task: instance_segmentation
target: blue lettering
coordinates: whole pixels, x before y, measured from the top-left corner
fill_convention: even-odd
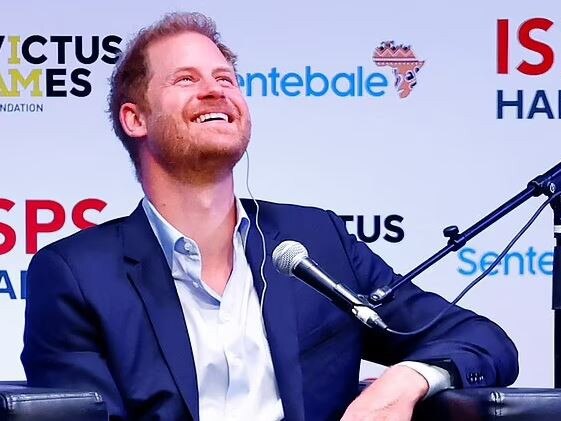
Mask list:
[[[308,96],[321,96],[325,94],[328,90],[329,86],[329,82],[326,76],[321,73],[311,73],[311,66],[306,66],[305,71],[305,79],[306,83],[305,88],[306,88],[305,95]],[[315,78],[321,80],[322,88],[318,91],[314,90],[312,86],[312,82]]]
[[[22,299],[26,299],[27,297],[27,270],[23,270],[21,271],[20,272],[20,298]]]
[[[362,97],[365,92],[372,97],[379,97],[385,94],[385,89],[388,85],[388,79],[381,73],[371,73],[364,80],[364,70],[362,66],[357,66],[356,72],[338,72],[332,78],[321,72],[313,72],[311,66],[305,66],[304,74],[295,72],[281,73],[274,66],[267,74],[260,72],[240,74],[236,74],[239,87],[244,91],[246,96],[278,96],[283,95],[294,97],[302,95],[318,97],[328,94],[330,90],[334,95],[341,97]]]
[[[498,254],[494,252],[488,252],[484,254],[483,254],[480,260],[480,267],[482,272],[488,269],[496,259],[498,256]],[[490,275],[495,275],[498,273],[498,269],[494,268],[489,274]],[[499,261],[498,267],[501,263]]]
[[[363,68],[362,66],[358,66],[357,69],[357,95],[358,97],[362,97],[363,93]]]
[[[472,267],[468,270],[462,268],[458,268],[458,272],[463,275],[472,275],[476,272],[477,268],[477,266],[474,261],[469,258],[466,255],[468,254],[473,255],[477,252],[472,248],[463,248],[458,254],[460,260],[465,263],[471,266],[469,267]]]
[[[366,82],[366,90],[371,96],[378,97],[384,95],[385,92],[384,89],[376,90],[372,88],[385,88],[389,85],[387,79],[382,73],[372,73],[367,77]]]
[[[279,93],[277,89],[277,80],[280,75],[277,70],[276,67],[273,67],[268,75],[268,76],[271,80],[271,91],[272,95],[277,96],[279,96]]]
[[[7,271],[5,270],[1,270],[0,273],[0,285],[2,285],[2,281],[4,281],[6,285],[6,287],[2,288],[0,288],[0,293],[5,293],[9,294],[11,300],[12,299],[16,299],[16,295],[15,293]]]
[[[551,276],[553,271],[553,253],[550,251],[538,253],[533,246],[529,246],[526,252],[514,251],[506,254],[504,258],[489,274],[494,275],[501,274],[506,276],[515,274],[536,276],[543,275]],[[478,272],[483,272],[487,270],[498,256],[498,253],[494,251],[482,251],[480,259],[478,256],[478,250],[471,248],[463,248],[458,254],[461,265],[457,269],[461,275],[474,275]]]
[[[541,255],[538,261],[538,266],[541,272],[548,275],[552,275],[553,271],[553,252],[546,252]]]
[[[258,79],[262,81],[261,88],[261,95],[263,96],[267,96],[267,81],[266,76],[262,73],[248,73],[247,76],[247,86],[246,93],[247,91],[247,96],[252,96],[253,89],[253,85],[252,83],[254,79]]]
[[[503,95],[503,90],[497,90],[497,119],[503,119],[503,107],[517,107],[517,119],[523,119],[523,90],[517,90],[517,100],[504,100]]]
[[[526,254],[526,255],[528,258],[528,270],[530,274],[535,275],[536,273],[534,269],[534,259],[536,255],[536,252],[535,252],[533,247],[531,246],[530,246]]]
[[[284,75],[281,81],[281,90],[285,95],[290,96],[296,96],[300,95],[300,90],[298,89],[294,91],[290,91],[286,88],[295,87],[303,87],[303,81],[301,76],[296,73],[288,73]],[[288,79],[294,79],[292,81]]]
[[[522,275],[524,274],[524,260],[522,254],[518,252],[513,252],[511,253],[507,253],[505,257],[505,261],[504,266],[505,267],[504,274],[508,275],[510,271],[509,267],[510,269],[509,263],[512,258],[514,258],[518,259],[519,263],[519,274]]]
[[[342,97],[347,96],[355,96],[355,75],[351,73],[337,73],[334,77],[331,82],[331,88],[335,94]],[[346,80],[347,87],[346,91],[338,88],[337,84],[339,80]]]
[[[549,120],[554,118],[553,112],[550,105],[546,94],[544,90],[538,90],[535,95],[527,118],[529,119],[533,119],[536,113],[543,113],[547,114]],[[540,100],[543,105],[538,107]]]

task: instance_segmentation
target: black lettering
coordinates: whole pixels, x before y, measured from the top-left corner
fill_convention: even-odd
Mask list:
[[[91,64],[95,62],[99,56],[99,36],[92,36],[91,50],[91,54],[87,57],[85,56],[84,51],[84,45],[83,36],[78,36],[80,37],[76,37],[75,48],[76,59],[83,64]]]
[[[402,241],[404,237],[404,232],[403,228],[396,224],[393,224],[396,222],[401,223],[403,220],[403,216],[393,214],[386,217],[384,221],[384,226],[388,232],[383,236],[384,240],[392,243],[396,243]],[[396,234],[391,236],[390,233]]]
[[[87,69],[79,68],[72,71],[71,75],[71,79],[75,86],[70,90],[70,94],[71,94],[77,97],[85,97],[89,95],[92,90],[91,83],[86,78],[92,73]],[[81,90],[76,88],[76,86],[82,88]],[[79,77],[84,75],[84,78]]]
[[[0,50],[1,50],[5,37],[6,36],[0,35]]]
[[[66,76],[66,69],[60,69],[50,68],[46,70],[46,97],[66,97],[67,95],[66,90],[56,90],[55,87],[65,86],[65,80],[57,79],[54,77],[59,76]]]
[[[381,219],[380,215],[373,215],[373,231],[371,235],[367,235],[365,232],[364,221],[364,215],[357,215],[357,235],[360,240],[367,243],[375,242],[379,238],[380,234],[381,226]]]
[[[114,64],[116,63],[121,52],[118,46],[122,41],[122,38],[116,35],[108,35],[103,39],[102,44],[102,48],[107,53],[103,55],[101,59],[104,62],[108,64]]]
[[[72,41],[72,36],[51,36],[50,41],[56,44],[57,44],[57,63],[60,64],[65,64],[66,62],[66,51],[65,47],[67,43],[71,43]]]
[[[37,65],[45,62],[48,58],[43,54],[36,57],[31,54],[30,50],[32,43],[38,43],[43,45],[43,46],[47,43],[47,39],[45,37],[38,35],[33,35],[28,37],[23,41],[22,46],[22,55],[25,61],[31,64]]]

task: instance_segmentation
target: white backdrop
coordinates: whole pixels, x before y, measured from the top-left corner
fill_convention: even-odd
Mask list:
[[[40,247],[77,230],[71,216],[74,205],[85,199],[96,199],[107,204],[101,211],[87,210],[84,219],[97,223],[129,213],[142,196],[126,154],[111,130],[106,113],[107,79],[113,67],[99,58],[92,64],[81,64],[74,53],[81,36],[87,56],[91,52],[92,36],[129,38],[136,30],[172,10],[198,10],[215,18],[224,40],[239,56],[239,73],[246,83],[249,72],[255,83],[248,99],[255,128],[250,146],[251,166],[250,183],[254,195],[262,199],[314,205],[355,217],[347,226],[354,233],[359,214],[365,218],[364,234],[373,235],[375,214],[382,220],[380,237],[369,245],[400,273],[405,273],[445,244],[441,231],[446,225],[457,224],[462,230],[522,189],[531,178],[557,164],[561,106],[561,68],[554,54],[561,54],[561,10],[556,2],[487,1],[485,8],[457,2],[444,6],[439,1],[403,2],[397,5],[366,1],[350,1],[331,5],[322,1],[246,2],[175,1],[141,2],[131,0],[86,2],[34,0],[4,5],[0,20],[0,126],[1,163],[0,218],[0,379],[24,379],[20,359],[25,301],[22,297],[21,281],[34,250],[34,237]],[[520,352],[521,371],[517,386],[553,386],[553,349],[550,275],[553,240],[549,208],[513,249],[514,255],[460,303],[497,321],[512,336]],[[487,252],[499,252],[541,201],[535,198],[469,244],[463,255],[452,255],[415,282],[450,299],[481,272],[481,260]],[[335,89],[352,94],[347,83],[360,72],[376,81],[387,79],[387,86],[372,88],[382,95],[370,96],[364,86],[353,95],[339,96],[331,88],[322,96],[305,96],[305,87],[284,86],[275,97],[269,77],[265,96],[259,81],[275,69],[289,83],[306,78],[306,67],[330,80],[341,72],[355,75],[340,76]],[[399,98],[391,68],[377,66],[372,59],[375,48],[387,40],[411,46],[417,59],[424,62],[410,96]],[[509,74],[498,74],[497,20],[508,19],[508,55],[501,49]],[[548,30],[533,29],[529,36],[541,44],[518,41],[518,28],[527,20],[529,29],[539,23],[534,17],[553,22]],[[512,102],[522,90],[523,119],[513,106],[503,108],[503,118],[497,118],[497,91]],[[46,56],[41,64],[30,64],[23,52],[25,40],[34,35],[45,37],[46,43],[34,42],[28,50],[33,57]],[[387,241],[382,237],[397,235],[382,222],[391,215],[402,217],[392,223],[404,233],[402,241]],[[523,60],[536,64],[546,60],[533,77],[519,72],[516,67]],[[244,160],[236,171],[237,193],[246,197]],[[72,36],[64,48],[65,60],[58,60],[57,36]],[[63,80],[49,89],[68,92],[66,97],[49,97],[48,79]],[[528,118],[537,90],[544,90],[535,106],[533,118]],[[70,93],[72,87],[80,93],[90,84],[91,93],[82,97]],[[52,210],[32,211],[58,204],[54,226]],[[322,90],[319,75],[311,85],[313,90]],[[543,96],[547,97],[552,116],[548,116]],[[17,75],[30,82],[26,88]],[[553,53],[552,67],[546,62]]]

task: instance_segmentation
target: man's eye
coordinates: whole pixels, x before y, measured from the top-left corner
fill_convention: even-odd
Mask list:
[[[191,76],[181,76],[181,77],[177,79],[176,83],[181,83],[185,84],[194,82],[194,78]]]
[[[221,84],[229,86],[233,85],[234,83],[231,77],[227,76],[221,76],[223,77],[218,77],[217,79]]]

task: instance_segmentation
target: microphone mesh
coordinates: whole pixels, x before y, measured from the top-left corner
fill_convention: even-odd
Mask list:
[[[293,268],[304,258],[308,257],[308,253],[305,247],[299,242],[291,240],[287,240],[278,245],[273,252],[272,257],[273,263],[278,272],[288,275],[292,275]]]

